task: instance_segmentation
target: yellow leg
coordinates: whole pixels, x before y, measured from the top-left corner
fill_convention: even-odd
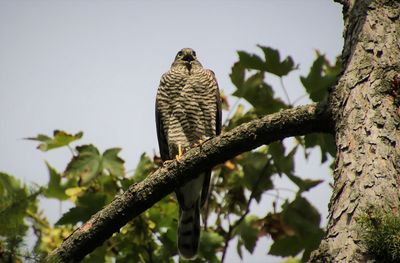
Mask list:
[[[173,160],[167,160],[163,162],[163,165],[167,165],[173,162]]]
[[[182,145],[180,144],[178,144],[178,155],[175,156],[176,160],[179,161],[183,154],[183,152]]]
[[[202,145],[204,141],[201,139],[200,139],[196,142],[198,143],[193,144],[192,148],[199,146],[201,146]]]

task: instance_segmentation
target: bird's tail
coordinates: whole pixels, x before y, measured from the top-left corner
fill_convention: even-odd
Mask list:
[[[182,208],[180,215],[178,229],[178,248],[179,254],[183,257],[187,259],[192,259],[196,258],[198,248],[200,233],[200,200],[198,199],[192,207],[188,209],[184,210]]]

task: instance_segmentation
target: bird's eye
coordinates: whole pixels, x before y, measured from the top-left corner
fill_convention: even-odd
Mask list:
[[[196,52],[194,50],[192,53],[195,58],[196,56]]]
[[[180,50],[177,55],[180,56],[184,55],[183,54],[182,50],[181,52]]]

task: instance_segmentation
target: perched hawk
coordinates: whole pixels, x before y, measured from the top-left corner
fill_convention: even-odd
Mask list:
[[[156,121],[158,141],[162,160],[179,159],[184,152],[206,140],[219,134],[221,130],[221,109],[218,85],[214,73],[208,69],[204,69],[197,59],[195,51],[190,48],[182,48],[177,54],[168,72],[162,75],[156,98]],[[178,252],[185,258],[195,258],[197,253],[200,233],[200,209],[207,200],[211,173],[211,169],[203,172],[195,179],[176,189],[175,191],[180,208],[180,213],[178,229]]]

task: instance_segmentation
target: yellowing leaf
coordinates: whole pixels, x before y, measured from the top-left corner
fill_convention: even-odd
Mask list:
[[[72,142],[79,139],[83,137],[83,132],[79,132],[73,135],[60,130],[55,130],[53,133],[53,138],[50,137],[46,135],[41,134],[37,135],[39,136],[26,138],[27,139],[41,142],[38,147],[41,151],[46,151],[57,148],[69,145]]]
[[[78,196],[80,196],[86,189],[86,187],[73,187],[65,190],[65,194],[68,196],[71,201],[75,203]]]
[[[149,229],[154,230],[156,228],[156,224],[152,221],[150,220],[149,219],[148,224]]]
[[[118,177],[122,177],[125,175],[124,162],[118,155],[121,150],[120,148],[112,148],[107,150],[103,153],[102,160],[102,168],[105,169],[111,174]]]
[[[231,161],[229,160],[224,163],[224,164],[226,168],[230,170],[234,170],[235,168],[235,164]]]
[[[76,147],[77,151],[78,151],[78,155],[73,157],[73,158],[66,168],[65,175],[70,178],[78,179],[80,184],[80,185],[84,185],[91,181],[101,170],[101,156],[99,152],[95,146],[91,145],[84,145]]]
[[[46,162],[47,167],[49,172],[49,176],[50,178],[47,187],[44,192],[44,195],[49,198],[55,198],[59,200],[64,200],[68,199],[68,195],[65,192],[65,190],[73,185],[73,181],[69,181],[64,183],[62,183],[61,175],[48,163]]]

